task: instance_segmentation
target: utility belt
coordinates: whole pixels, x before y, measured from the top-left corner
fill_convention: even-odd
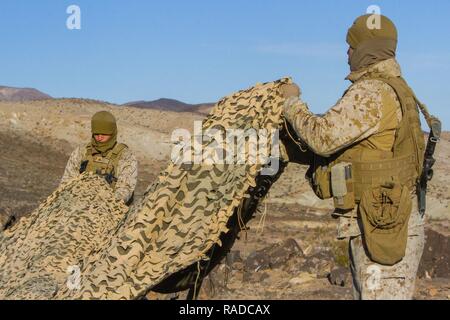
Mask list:
[[[360,161],[341,159],[329,162],[324,158],[317,160],[315,166],[310,167],[307,177],[313,190],[318,197],[323,200],[333,198],[334,202],[335,208],[342,210],[349,210],[353,209],[360,203],[363,193],[369,188],[386,184],[387,183],[400,183],[413,190],[416,182],[415,161],[415,157],[412,153],[411,155],[376,161]]]
[[[335,208],[344,211],[349,211],[357,208],[357,214],[362,222],[364,240],[370,257],[374,262],[385,265],[394,265],[403,259],[406,251],[408,224],[412,209],[411,193],[416,183],[416,172],[415,166],[416,160],[414,154],[390,159],[374,161],[346,161],[342,158],[328,164],[325,158],[316,167],[310,168],[308,179],[316,195],[323,199],[333,198]]]

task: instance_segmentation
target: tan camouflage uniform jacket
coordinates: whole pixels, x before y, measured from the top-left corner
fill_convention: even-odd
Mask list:
[[[137,161],[131,150],[128,148],[124,150],[118,163],[117,173],[116,175],[118,180],[114,191],[117,198],[122,200],[126,203],[131,199],[137,183],[138,167]],[[81,163],[85,155],[86,149],[86,145],[83,145],[76,148],[72,153],[66,166],[64,174],[61,181],[61,184],[66,182],[76,177],[80,174],[79,172]]]
[[[391,151],[395,138],[395,132],[402,118],[401,106],[394,90],[387,84],[379,80],[365,80],[354,83],[369,71],[374,71],[391,76],[401,76],[400,67],[394,58],[377,63],[365,71],[353,72],[346,78],[353,82],[342,98],[323,116],[316,116],[308,110],[308,106],[295,96],[286,101],[284,113],[285,117],[291,124],[298,135],[315,153],[327,157],[356,143],[364,140],[369,147],[379,150]],[[344,216],[340,219],[338,231],[338,238],[360,235],[360,230],[354,218],[355,212],[350,212],[346,220]],[[382,91],[389,98],[394,100],[398,107],[395,112],[383,112]],[[390,137],[381,141],[390,141],[381,146],[378,141],[377,136]]]

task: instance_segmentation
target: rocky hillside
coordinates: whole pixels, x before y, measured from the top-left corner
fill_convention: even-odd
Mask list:
[[[51,99],[52,97],[38,90],[31,88],[17,88],[2,86],[0,86],[0,101],[21,101],[38,100],[42,100]]]
[[[122,107],[97,101],[77,99],[55,99],[40,101],[10,103],[12,102],[0,102],[0,126],[2,131],[10,131],[27,136],[31,136],[52,147],[70,149],[81,143],[89,142],[90,136],[90,120],[93,114],[102,110],[111,111],[117,119],[119,128],[119,140],[129,145],[135,152],[141,161],[147,162],[155,160],[164,160],[169,156],[172,145],[170,140],[172,132],[175,128],[181,128],[192,129],[194,120],[204,119],[200,114],[186,113],[181,118],[177,112],[166,112],[150,109],[141,109],[129,107]],[[64,143],[55,143],[53,140],[64,141]]]

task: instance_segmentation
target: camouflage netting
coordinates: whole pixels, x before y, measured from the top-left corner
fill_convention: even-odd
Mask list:
[[[17,298],[96,299],[135,299],[143,296],[170,276],[209,259],[210,250],[221,243],[221,236],[228,232],[227,223],[249,196],[249,191],[256,187],[263,164],[246,162],[245,164],[184,165],[170,164],[154,185],[150,187],[142,202],[134,207],[124,218],[115,232],[111,232],[124,212],[110,197],[98,195],[99,199],[79,186],[88,186],[101,191],[100,183],[91,176],[85,176],[56,192],[30,217],[0,238],[0,275],[7,275],[0,280],[0,298]],[[283,79],[278,81],[259,85],[222,99],[203,123],[203,129],[279,129],[283,123],[281,115],[284,101],[278,88],[285,83],[291,83],[291,79]],[[77,290],[70,290],[65,284],[67,277],[66,268],[70,265],[78,265],[81,270],[81,287]],[[72,194],[78,186],[80,194]],[[77,209],[69,207],[74,204]]]
[[[105,247],[109,241],[110,234],[115,231],[127,212],[128,208],[115,198],[104,180],[95,175],[86,174],[59,188],[27,218],[22,218],[18,224],[0,234],[0,299],[49,299],[54,296],[59,287],[64,286],[68,278],[68,267],[80,264],[80,261],[93,252]]]

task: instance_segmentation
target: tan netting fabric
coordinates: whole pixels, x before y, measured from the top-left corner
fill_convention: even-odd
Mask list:
[[[19,223],[11,229],[4,232],[0,237],[0,299],[51,299],[59,288],[66,285],[69,277],[69,267],[79,265],[82,260],[93,252],[105,247],[110,240],[110,236],[117,228],[120,222],[126,215],[128,208],[115,198],[106,182],[95,175],[85,174],[60,187],[27,218],[22,218]]]

